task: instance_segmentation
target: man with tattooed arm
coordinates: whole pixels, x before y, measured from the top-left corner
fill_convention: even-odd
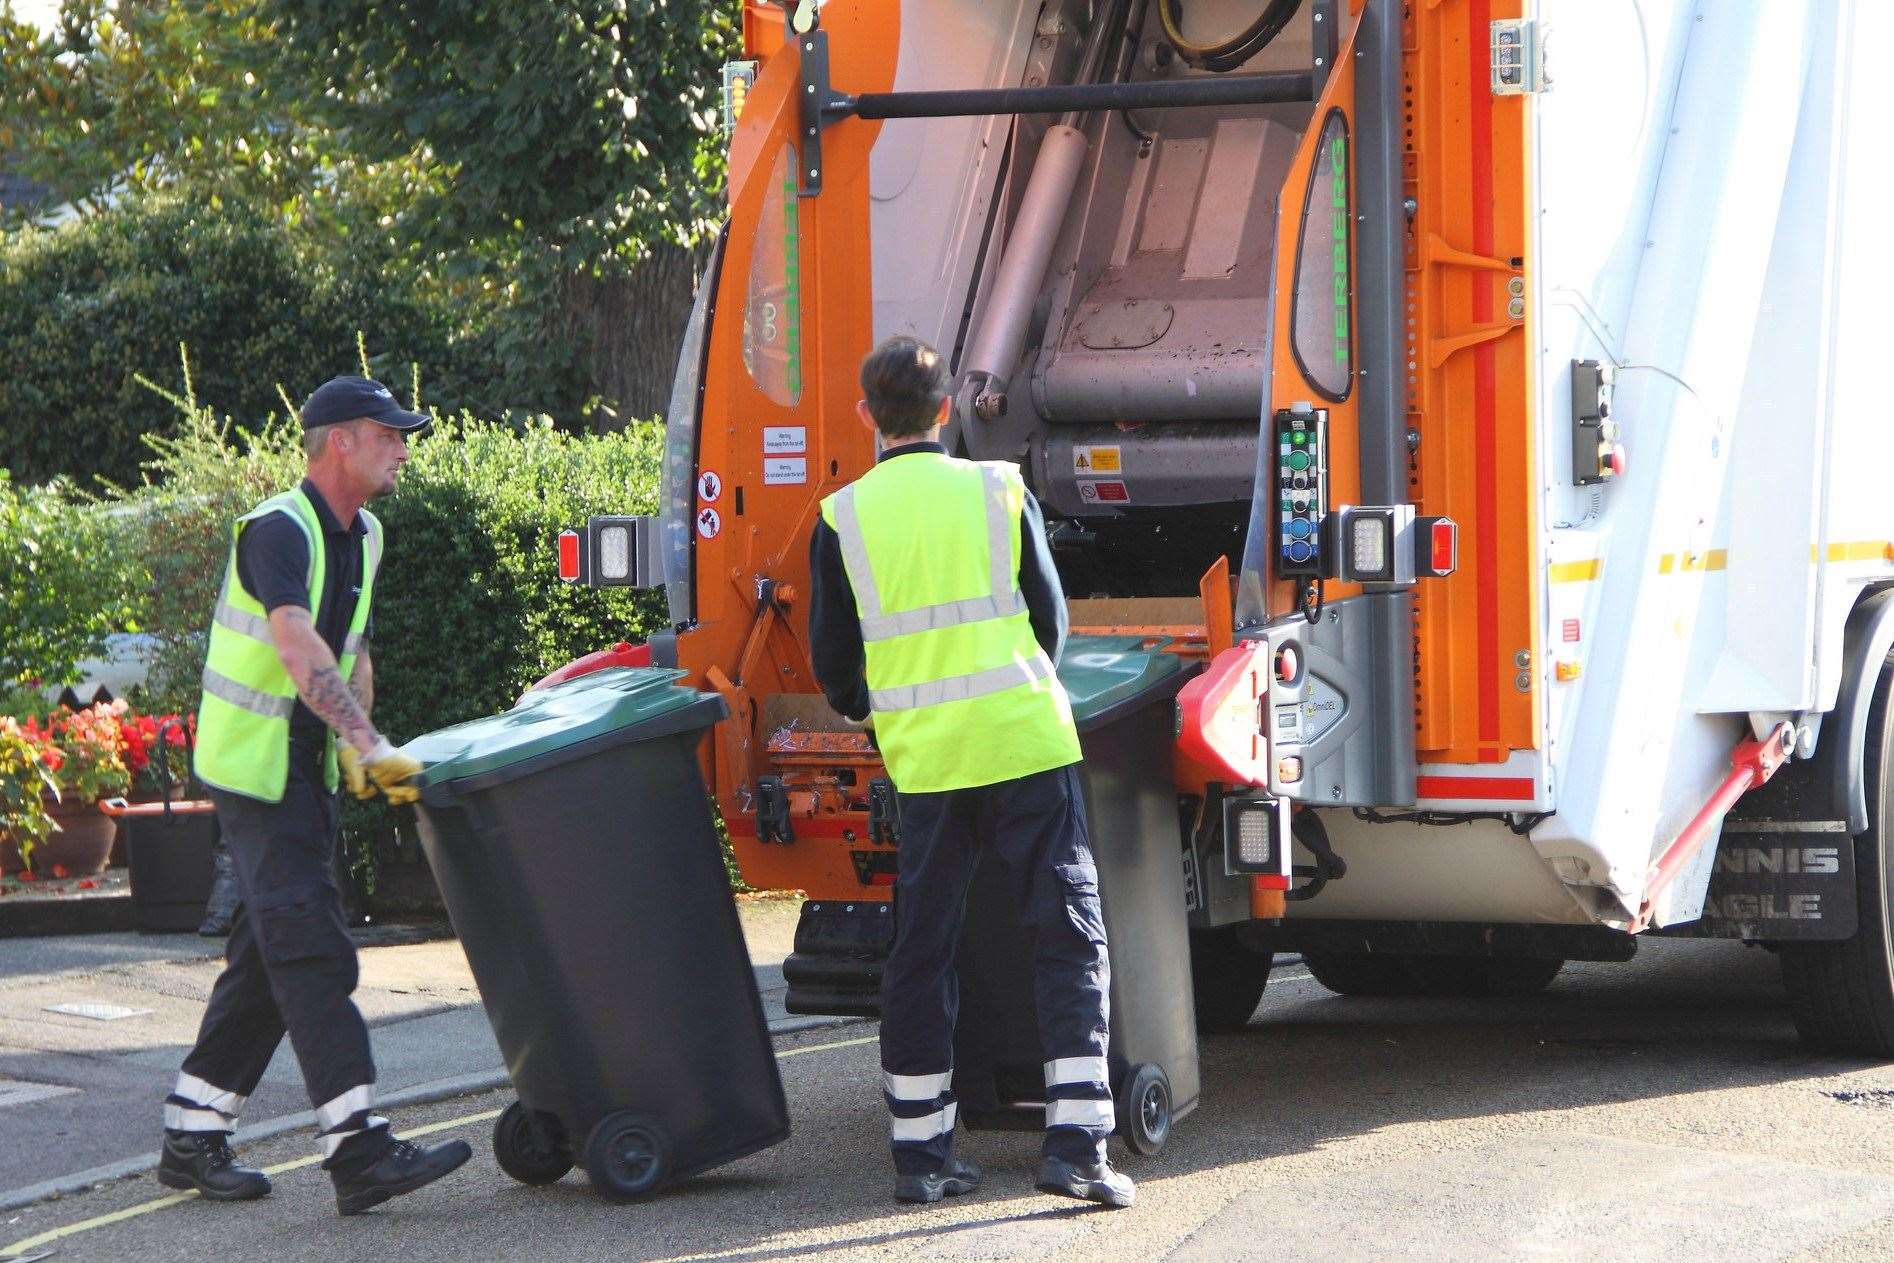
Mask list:
[[[397,751],[372,723],[371,610],[383,552],[383,529],[364,504],[395,489],[411,435],[429,424],[427,416],[400,408],[389,389],[365,377],[337,377],[317,389],[300,411],[308,471],[298,487],[266,500],[236,522],[210,635],[199,716],[196,771],[209,788],[235,866],[242,903],[198,1037],[164,1106],[164,1145],[158,1174],[162,1183],[224,1201],[250,1200],[271,1192],[264,1173],[238,1165],[228,1144],[238,1116],[286,1031],[304,1074],[341,1214],[355,1214],[447,1175],[471,1157],[464,1140],[420,1147],[396,1139],[372,1108],[375,1074],[365,1022],[350,998],[358,979],[356,952],[346,930],[332,863],[339,840],[338,786],[398,803],[415,801],[419,763]]]

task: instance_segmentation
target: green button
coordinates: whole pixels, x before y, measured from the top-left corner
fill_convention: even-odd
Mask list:
[[[1311,456],[1306,452],[1297,451],[1291,454],[1287,461],[1292,470],[1301,471],[1308,469],[1311,462]]]

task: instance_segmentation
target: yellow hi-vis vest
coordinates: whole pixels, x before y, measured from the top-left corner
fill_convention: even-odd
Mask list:
[[[301,527],[310,544],[308,587],[311,616],[319,618],[327,558],[325,536],[314,505],[299,487],[265,501],[233,524],[230,554],[209,637],[194,761],[197,777],[208,785],[268,802],[281,802],[287,783],[290,718],[298,698],[295,684],[278,656],[265,608],[245,590],[237,575],[237,541],[245,524],[271,513],[284,513]],[[338,667],[344,681],[350,677],[369,617],[374,580],[384,547],[380,521],[363,509],[366,526],[361,586]],[[324,762],[325,783],[331,791],[339,784],[333,733],[329,733]]]
[[[896,789],[908,793],[936,792],[991,784],[1078,762],[1081,756],[1069,702],[1052,664],[1035,639],[1019,584],[1024,488],[1016,468],[1007,462],[975,463],[932,453],[912,453],[888,460],[822,503],[823,519],[836,531],[862,625],[867,683],[880,751]]]

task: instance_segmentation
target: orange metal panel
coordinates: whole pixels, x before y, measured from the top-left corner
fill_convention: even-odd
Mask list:
[[[696,625],[679,636],[679,662],[700,682],[715,678],[733,713],[714,733],[713,788],[746,879],[759,886],[804,888],[814,898],[862,897],[842,836],[813,838],[789,848],[754,841],[753,780],[767,762],[757,730],[762,699],[775,692],[817,692],[808,667],[806,606],[794,594],[808,591],[807,549],[821,498],[860,475],[873,462],[872,440],[855,418],[857,368],[872,338],[868,157],[880,125],[848,119],[823,133],[823,190],[818,198],[798,198],[798,51],[790,45],[764,64],[731,141],[730,218],[708,354],[697,469],[717,473],[722,487],[695,539]],[[830,33],[831,76],[838,88],[855,92],[890,90],[899,49],[899,6],[872,0],[833,0],[822,9],[822,27]],[[746,35],[755,53],[766,53],[774,14],[753,4],[746,12]],[[764,453],[764,431],[772,427],[802,430],[804,451]],[[805,461],[802,477],[765,470],[770,457]],[[775,605],[760,606],[762,580],[777,584]]]
[[[1421,442],[1410,476],[1413,498],[1423,514],[1448,514],[1461,525],[1461,567],[1456,575],[1419,586],[1418,746],[1423,761],[1491,764],[1539,743],[1536,463],[1531,423],[1535,365],[1529,323],[1528,96],[1493,97],[1489,77],[1490,21],[1522,16],[1523,0],[1429,0],[1407,4],[1404,56],[1407,106],[1406,193],[1417,205],[1408,236],[1408,420]]]

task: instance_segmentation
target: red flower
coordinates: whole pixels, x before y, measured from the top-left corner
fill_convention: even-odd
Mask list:
[[[19,879],[23,882],[32,882],[38,879],[36,875],[31,869],[23,870],[19,875]]]
[[[54,879],[65,879],[70,875],[68,871],[63,865],[56,864],[52,866],[51,874]]]

